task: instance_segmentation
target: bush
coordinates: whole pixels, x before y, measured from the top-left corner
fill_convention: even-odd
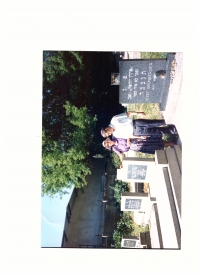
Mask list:
[[[124,182],[120,180],[116,180],[115,186],[114,187],[110,186],[110,188],[114,190],[114,197],[117,203],[117,207],[120,208],[121,200],[121,193],[124,192],[130,191],[129,183],[128,182]]]
[[[140,233],[149,231],[148,225],[145,226],[145,227],[135,224],[134,219],[133,212],[130,212],[126,211],[128,212],[123,212],[120,216],[120,220],[118,221],[116,231],[115,229],[113,235],[114,247],[117,248],[121,248],[121,241],[123,236],[139,236]]]
[[[120,215],[120,219],[117,224],[117,228],[118,229],[114,230],[113,236],[114,244],[115,248],[121,248],[121,240],[123,235],[132,235],[132,232],[134,228],[133,213],[131,212],[124,212]]]
[[[119,168],[122,163],[117,153],[113,152],[110,152],[110,155],[113,167],[117,169],[118,168]]]

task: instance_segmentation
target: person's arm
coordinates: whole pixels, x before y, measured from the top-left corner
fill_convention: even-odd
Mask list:
[[[132,135],[128,138],[131,139],[129,138],[133,139],[135,138],[142,139],[146,139],[146,136],[140,136]]]
[[[143,115],[147,115],[143,112],[130,111],[126,113],[128,117],[131,115],[139,115],[137,114]]]
[[[130,138],[127,138],[127,146],[130,147]]]

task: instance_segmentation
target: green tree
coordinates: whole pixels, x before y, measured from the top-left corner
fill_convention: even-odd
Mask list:
[[[72,52],[56,51],[44,51],[43,54],[43,79],[44,81],[52,83],[58,79],[58,77],[65,75],[70,74],[74,75],[75,72],[83,69],[84,67],[82,61],[82,57],[80,53],[71,51]]]
[[[56,140],[49,136],[47,131],[43,128],[42,145],[42,195],[46,194],[52,196],[58,193],[61,196],[66,193],[66,189],[73,185],[77,188],[81,188],[87,184],[86,177],[87,175],[91,174],[88,157],[89,153],[89,150],[93,136],[94,129],[97,118],[89,115],[86,107],[78,108],[67,101],[64,106],[66,113],[66,132],[62,139],[58,139]]]
[[[44,51],[43,54],[43,115],[42,120],[43,126],[50,136],[56,140],[62,136],[65,126],[65,109],[63,106],[67,100],[73,103],[78,107],[82,107],[88,104],[88,98],[90,98],[92,88],[88,84],[87,71],[82,69],[86,66],[83,65],[83,53],[79,52],[67,51],[66,52],[60,51]]]

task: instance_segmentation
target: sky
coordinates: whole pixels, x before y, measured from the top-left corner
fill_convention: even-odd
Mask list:
[[[68,189],[69,194],[65,194],[60,200],[59,196],[57,197],[51,198],[45,195],[45,196],[41,198],[41,247],[61,247],[62,238],[63,234],[65,220],[66,214],[66,208],[74,188],[73,186],[71,189]]]

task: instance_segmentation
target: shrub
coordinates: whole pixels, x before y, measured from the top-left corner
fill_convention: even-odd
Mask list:
[[[120,215],[120,219],[117,223],[117,227],[115,231],[114,229],[113,237],[114,243],[115,248],[121,248],[121,240],[123,235],[133,235],[131,234],[134,228],[133,213],[131,212],[124,212]]]
[[[114,168],[119,168],[122,163],[117,153],[116,153],[112,151],[111,150],[110,155],[112,162],[112,164]]]
[[[149,231],[148,225],[147,225],[144,227],[141,226],[136,224],[134,221],[134,219],[133,212],[124,212],[120,215],[120,219],[117,224],[116,231],[115,229],[113,235],[114,247],[117,248],[121,248],[121,241],[123,236],[139,236],[140,233]]]
[[[120,180],[116,180],[114,188],[113,186],[110,186],[110,188],[114,190],[114,197],[116,201],[118,209],[120,207],[121,201],[121,193],[124,192],[130,191],[129,183],[127,182],[122,181]]]

